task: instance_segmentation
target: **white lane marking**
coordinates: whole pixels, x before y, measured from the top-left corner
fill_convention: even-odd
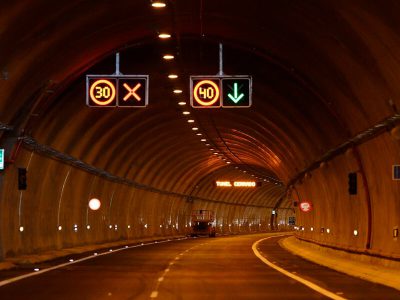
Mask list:
[[[129,249],[141,247],[156,244],[155,242],[151,242],[153,243],[149,243],[145,244],[143,243],[131,246],[116,249],[111,252],[108,251],[103,253],[94,253],[93,255],[70,262],[65,263],[44,269],[43,269],[29,273],[19,276],[0,281],[0,287],[23,279],[38,275],[67,266],[81,262],[98,257],[105,255],[113,254],[113,253]],[[167,240],[165,241],[158,241],[157,244],[171,242],[171,240]],[[180,239],[176,239],[179,240],[183,240],[188,238],[182,238]]]
[[[157,298],[158,296],[158,291],[153,291],[150,296],[150,298]]]
[[[305,279],[304,279],[297,275],[295,275],[278,266],[271,262],[263,256],[261,255],[257,249],[258,244],[263,241],[274,237],[282,236],[284,235],[276,235],[278,236],[273,236],[256,241],[252,246],[252,249],[255,255],[264,263],[270,267],[291,278],[297,281],[323,295],[335,300],[346,300],[346,298],[344,298],[317,285]]]

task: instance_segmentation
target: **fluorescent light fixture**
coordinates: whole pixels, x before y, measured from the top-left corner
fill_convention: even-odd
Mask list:
[[[181,94],[183,91],[179,89],[175,89],[173,92],[176,94]]]
[[[163,59],[167,60],[171,60],[174,59],[174,56],[170,54],[167,54],[163,56]]]
[[[166,7],[166,3],[162,1],[156,1],[152,2],[151,6],[155,8],[162,8]]]
[[[198,133],[195,135],[199,136],[202,136],[202,133]]]
[[[202,142],[206,142],[206,139],[201,139]]]
[[[189,115],[191,113],[188,111],[183,111],[182,113],[185,115]]]
[[[157,36],[161,39],[167,39],[171,37],[171,35],[167,33],[161,33]]]
[[[174,74],[169,74],[168,77],[170,79],[174,79],[178,78],[178,75]]]
[[[193,131],[197,131],[199,129],[197,127],[193,127],[192,129]]]
[[[192,119],[190,119],[186,122],[191,123],[193,123],[196,122]]]
[[[186,105],[186,102],[182,101],[177,103],[179,104],[177,105],[182,105],[180,106]]]

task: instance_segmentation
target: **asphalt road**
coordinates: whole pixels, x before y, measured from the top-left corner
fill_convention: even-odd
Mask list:
[[[155,244],[115,251],[108,255],[99,255],[94,258],[68,265],[57,269],[1,286],[0,300],[13,299],[69,299],[184,299],[303,299],[328,299],[327,297],[284,275],[264,264],[253,252],[252,244],[268,235],[257,234],[242,236],[189,239]],[[346,299],[400,299],[399,291],[351,277],[306,261],[280,248],[277,241],[283,237],[274,237],[260,243],[258,247],[263,256],[275,264]],[[1,280],[27,272],[27,270],[0,271]],[[51,267],[48,263],[38,267],[42,268]]]

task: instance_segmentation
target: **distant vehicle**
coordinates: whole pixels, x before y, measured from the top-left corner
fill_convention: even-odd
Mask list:
[[[191,236],[204,236],[208,235],[210,237],[214,237],[216,236],[216,232],[214,224],[215,217],[214,216],[214,212],[209,210],[194,210],[192,211],[191,220]]]

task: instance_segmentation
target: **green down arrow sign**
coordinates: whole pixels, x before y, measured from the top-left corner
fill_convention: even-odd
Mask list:
[[[233,77],[225,76],[222,79],[222,107],[229,108],[243,108],[251,106],[251,82],[252,80],[250,76],[240,76],[242,77],[237,76]]]
[[[239,96],[238,93],[238,83],[235,82],[234,84],[233,91],[233,95],[230,93],[228,93],[228,97],[235,103],[238,103],[244,96],[244,95],[242,92]]]

